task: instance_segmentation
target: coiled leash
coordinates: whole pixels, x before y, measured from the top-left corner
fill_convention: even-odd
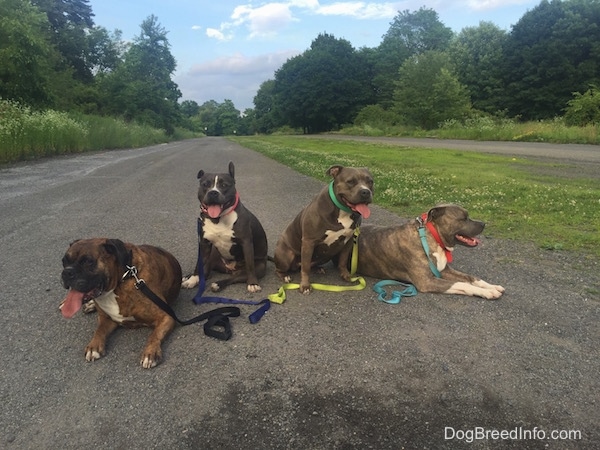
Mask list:
[[[415,286],[411,284],[407,283],[400,282],[395,280],[381,280],[374,285],[372,289],[378,294],[378,300],[390,304],[399,304],[404,297],[409,297],[416,296],[418,292]],[[403,290],[399,291],[396,290],[392,291],[392,299],[386,299],[387,295],[386,289],[384,288],[388,286],[402,286],[405,288]]]
[[[347,286],[322,284],[318,283],[311,283],[310,285],[312,289],[332,292],[338,292],[356,290],[363,290],[366,286],[366,280],[362,277],[359,276],[350,278],[350,282],[357,282],[357,284]],[[277,293],[271,294],[267,297],[273,303],[281,304],[286,300],[286,291],[292,289],[299,289],[300,284],[296,283],[284,283],[279,289]],[[358,262],[358,237],[360,233],[358,226],[354,231],[353,238],[353,244],[351,260],[351,268],[350,272],[351,276],[356,273]]]
[[[232,335],[232,331],[229,317],[236,317],[240,316],[240,309],[236,307],[222,307],[206,312],[188,320],[180,320],[176,315],[173,309],[164,301],[159,297],[146,285],[145,281],[137,276],[137,268],[133,265],[126,265],[127,270],[121,279],[123,280],[134,277],[135,281],[135,288],[139,290],[157,306],[164,312],[171,316],[175,321],[184,326],[206,320],[207,321],[204,325],[204,333],[208,336],[221,340],[229,340]]]
[[[240,304],[251,305],[262,305],[255,311],[249,315],[249,321],[253,324],[257,323],[271,307],[271,303],[268,298],[258,301],[241,300],[228,298],[209,296],[203,296],[206,286],[206,281],[204,273],[204,266],[200,244],[198,247],[198,265],[197,269],[199,278],[199,285],[197,293],[192,300],[195,304],[210,303]],[[200,240],[201,238],[201,220],[198,218],[198,234]]]

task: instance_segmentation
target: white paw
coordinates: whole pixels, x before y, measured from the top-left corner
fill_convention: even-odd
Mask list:
[[[287,275],[283,278],[283,281],[286,283],[290,283],[292,279],[291,276]]]
[[[154,367],[158,364],[157,363],[155,360],[148,357],[144,357],[144,358],[141,362],[142,367],[146,369],[149,369]]]
[[[247,287],[248,292],[253,293],[259,292],[262,290],[261,286],[257,285],[253,285],[249,284]]]
[[[88,350],[85,357],[88,362],[94,361],[99,359],[101,358],[101,354],[98,352],[94,350]]]
[[[193,276],[183,278],[181,286],[183,288],[190,289],[195,287],[198,286],[199,282],[200,279],[198,275],[191,275]]]
[[[211,291],[216,292],[220,291],[221,289],[220,285],[218,283],[214,282],[210,285],[210,287]]]

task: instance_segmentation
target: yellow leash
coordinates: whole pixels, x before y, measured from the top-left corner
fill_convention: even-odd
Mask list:
[[[358,276],[350,279],[351,282],[358,282],[357,284],[348,286],[344,285],[332,285],[316,283],[311,283],[310,285],[312,289],[332,292],[341,292],[346,291],[361,290],[366,287],[366,282],[363,277]],[[270,301],[281,305],[286,299],[286,291],[292,289],[299,289],[300,285],[297,283],[284,283],[279,289],[277,293],[269,295],[268,298]],[[353,233],[353,245],[351,261],[351,269],[350,274],[353,275],[356,273],[358,262],[358,237],[360,233],[358,226]]]

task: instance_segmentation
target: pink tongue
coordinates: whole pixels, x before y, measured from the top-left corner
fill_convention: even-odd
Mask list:
[[[207,209],[208,215],[212,218],[218,218],[221,213],[222,209],[221,205],[211,205],[207,207]]]
[[[70,318],[81,308],[83,300],[84,294],[76,290],[70,289],[65,299],[61,308],[62,315],[66,318]]]
[[[361,215],[364,219],[368,219],[371,213],[369,208],[367,204],[357,204],[352,208],[356,211],[361,214]]]

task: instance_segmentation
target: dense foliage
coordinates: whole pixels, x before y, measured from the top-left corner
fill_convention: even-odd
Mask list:
[[[0,0],[0,99],[18,102],[32,110],[54,110],[113,117],[162,129],[170,134],[179,127],[211,135],[266,133],[293,129],[308,133],[336,130],[348,125],[401,126],[431,129],[441,124],[465,122],[484,116],[522,120],[554,119],[563,116],[571,124],[598,124],[600,109],[595,87],[600,84],[600,0],[543,0],[526,14],[509,30],[502,30],[492,23],[484,22],[456,33],[442,23],[434,10],[424,7],[416,11],[399,11],[377,47],[356,49],[347,41],[326,33],[319,34],[307,50],[284,63],[275,73],[274,79],[262,83],[254,99],[255,108],[240,112],[230,100],[219,103],[213,100],[200,105],[191,99],[180,102],[181,92],[172,79],[176,65],[165,30],[153,14],[140,25],[140,34],[131,42],[124,42],[118,29],[111,32],[95,24],[89,0]]]

